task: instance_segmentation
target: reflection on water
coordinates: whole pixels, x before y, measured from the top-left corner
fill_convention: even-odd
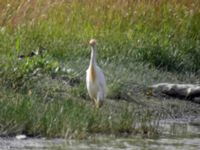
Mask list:
[[[67,149],[76,150],[83,150],[81,149],[90,150],[94,149],[101,150],[120,150],[125,149],[130,150],[134,149],[139,150],[144,150],[148,149],[153,150],[192,150],[196,150],[200,149],[200,119],[190,120],[191,121],[181,119],[183,120],[166,120],[160,122],[160,131],[165,134],[158,139],[154,139],[142,138],[137,136],[132,138],[118,138],[102,136],[97,136],[88,140],[84,140],[80,141],[76,140],[54,139],[48,140],[50,139],[40,138],[41,139],[35,138],[29,138],[22,140],[18,140],[15,138],[0,138],[0,150],[63,150]]]

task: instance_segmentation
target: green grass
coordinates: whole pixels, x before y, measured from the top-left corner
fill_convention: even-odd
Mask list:
[[[53,137],[60,136],[65,137],[77,137],[82,138],[91,133],[146,133],[147,131],[157,133],[156,129],[156,125],[149,127],[147,124],[153,120],[158,120],[160,116],[180,115],[182,111],[192,113],[191,109],[195,107],[186,103],[180,104],[176,102],[169,103],[150,97],[146,93],[147,86],[159,82],[199,83],[198,75],[200,67],[200,63],[199,59],[200,55],[200,33],[199,29],[200,19],[200,2],[195,0],[171,1],[164,0],[159,2],[145,1],[136,2],[121,0],[116,1],[98,0],[92,1],[88,0],[82,1],[75,0],[70,2],[66,1],[29,1],[22,0],[15,2],[8,2],[4,1],[0,2],[0,81],[2,88],[0,91],[0,105],[1,109],[0,118],[0,135],[13,135],[21,133]],[[87,94],[85,86],[85,71],[89,62],[90,51],[88,45],[89,38],[96,38],[98,43],[98,63],[104,70],[106,77],[108,89],[108,99],[104,107],[99,110],[95,110]],[[47,50],[41,57],[41,55],[19,61],[17,56],[21,54],[26,55],[32,51],[38,50],[41,46]],[[167,107],[173,107],[174,104],[177,108],[177,114],[173,109],[169,111]],[[165,111],[159,110],[153,110],[155,106],[162,107]],[[141,124],[141,130],[135,127],[136,122]],[[162,106],[164,102],[167,106]]]
[[[108,110],[104,109],[104,113],[102,109],[98,110],[90,103],[88,105],[88,102],[70,98],[66,99],[54,99],[50,101],[45,101],[40,97],[33,95],[29,95],[16,93],[7,89],[1,89],[1,100],[0,105],[1,111],[0,115],[1,119],[0,121],[1,127],[1,136],[12,136],[18,134],[25,134],[29,136],[39,136],[56,137],[77,138],[81,139],[85,138],[89,135],[99,133],[120,135],[124,133],[135,133],[142,132],[142,134],[144,129],[147,133],[156,134],[145,128],[152,129],[153,131],[154,127],[148,127],[147,122],[153,120],[149,119],[145,119],[145,117],[150,117],[152,112],[145,112],[144,118],[140,116],[140,112],[132,113],[135,111],[126,109],[127,104],[123,104],[122,106],[118,107],[119,111],[118,109],[114,114],[113,110]],[[141,129],[135,127],[135,123],[142,122]],[[109,107],[108,105],[103,107]]]
[[[198,26],[200,22],[199,2],[193,0],[180,2],[176,1],[171,2],[167,1],[146,3],[145,1],[135,2],[120,0],[116,2],[98,1],[88,1],[80,2],[76,1],[70,2],[52,2],[48,5],[46,1],[42,2],[17,2],[13,3],[1,10],[3,14],[1,18],[2,26],[0,37],[1,37],[1,52],[8,51],[16,50],[20,53],[29,51],[41,45],[48,49],[54,57],[65,59],[81,57],[86,57],[88,52],[87,47],[88,40],[92,37],[97,38],[101,49],[100,55],[103,60],[122,61],[128,61],[131,59],[148,63],[156,67],[170,70],[189,71],[198,71],[200,66],[199,57],[199,39],[200,41]],[[15,7],[20,7],[18,11],[14,10]],[[8,5],[5,1],[3,5]]]

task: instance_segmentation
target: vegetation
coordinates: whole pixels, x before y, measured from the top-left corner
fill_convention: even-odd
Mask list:
[[[82,1],[78,0],[64,0],[60,1],[52,0],[51,1],[45,0],[22,0],[18,1],[0,1],[0,83],[2,88],[0,90],[0,135],[13,135],[23,133],[34,136],[37,135],[53,137],[60,136],[85,138],[89,133],[157,133],[156,126],[146,125],[153,120],[157,120],[161,117],[177,116],[184,115],[183,111],[195,114],[198,113],[190,110],[196,106],[186,103],[180,104],[176,101],[170,103],[151,97],[151,92],[147,92],[147,85],[160,81],[198,83],[199,79],[198,75],[200,68],[200,32],[199,28],[200,20],[200,2],[195,0],[170,0],[155,1],[147,0],[136,1],[126,0],[119,0],[115,1],[109,0],[86,0]],[[98,63],[103,69],[105,73],[108,85],[108,99],[104,107],[99,110],[94,109],[85,89],[85,73],[89,60],[90,51],[88,47],[88,40],[93,37],[97,39],[98,43]],[[18,60],[19,55],[28,55],[33,51],[39,51],[44,48],[44,53],[30,57],[26,57],[22,60]],[[155,106],[159,106],[160,109],[154,110]],[[136,127],[138,123],[141,124],[141,128]],[[163,103],[167,105],[161,107]]]

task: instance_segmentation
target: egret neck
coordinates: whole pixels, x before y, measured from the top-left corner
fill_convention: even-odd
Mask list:
[[[92,45],[94,46],[91,46],[91,54],[90,65],[96,65],[96,45]]]
[[[96,73],[95,69],[96,65],[96,45],[92,45],[91,48],[91,52],[90,67],[90,74],[92,81],[95,81],[96,77]]]

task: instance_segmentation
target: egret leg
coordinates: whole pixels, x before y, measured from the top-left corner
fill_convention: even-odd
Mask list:
[[[103,102],[104,101],[100,100],[96,102],[96,108],[100,108],[103,104]]]
[[[97,94],[96,107],[99,108],[103,105],[103,99],[100,92]]]
[[[95,106],[97,104],[97,100],[95,98],[93,100]]]

